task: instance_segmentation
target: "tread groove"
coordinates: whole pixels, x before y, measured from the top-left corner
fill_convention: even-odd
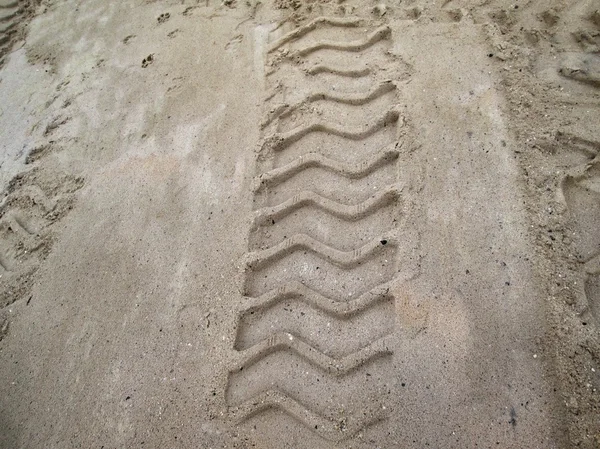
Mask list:
[[[306,207],[313,207],[322,210],[335,217],[348,221],[358,221],[395,201],[400,199],[399,186],[388,186],[387,188],[363,202],[355,205],[346,205],[336,202],[310,191],[303,192],[276,206],[257,211],[253,225],[252,230],[256,230],[259,226],[264,226],[272,222],[273,220],[278,221],[299,209]]]
[[[249,399],[239,406],[230,408],[230,413],[237,417],[238,423],[242,423],[266,410],[274,408],[280,410],[298,421],[306,427],[326,440],[333,442],[340,442],[353,437],[362,430],[387,418],[387,412],[381,409],[373,410],[371,417],[347,423],[337,423],[318,414],[285,393],[275,390],[269,390]]]
[[[288,117],[303,106],[310,103],[318,101],[327,101],[335,103],[357,106],[366,104],[396,89],[395,83],[390,80],[386,80],[381,82],[365,94],[346,95],[327,92],[316,92],[309,95],[299,102],[293,105],[283,105],[275,110],[261,126],[266,127],[277,118],[283,118]]]
[[[326,133],[351,140],[362,140],[374,134],[381,129],[392,123],[396,122],[400,118],[400,114],[397,109],[392,108],[373,123],[365,125],[362,130],[358,129],[351,129],[339,127],[325,122],[315,122],[311,124],[300,126],[288,132],[274,135],[266,139],[263,148],[268,148],[277,151],[281,151],[292,144],[299,141],[308,134],[319,132]]]
[[[249,253],[246,263],[247,269],[257,270],[286,257],[291,253],[300,250],[306,250],[312,252],[324,260],[336,266],[346,269],[352,268],[368,260],[386,248],[391,247],[397,247],[397,243],[394,238],[386,238],[388,239],[377,238],[357,249],[346,252],[335,249],[305,234],[297,234],[292,237],[270,248],[260,251]],[[385,244],[381,243],[385,240]]]
[[[283,300],[292,298],[301,299],[307,304],[332,316],[340,318],[347,318],[359,313],[379,302],[394,298],[389,292],[389,287],[384,285],[375,288],[368,292],[363,294],[351,301],[338,301],[327,297],[311,289],[300,282],[296,281],[291,281],[258,297],[249,299],[249,303],[241,312],[241,314],[250,313],[257,310],[269,307]]]
[[[388,39],[391,37],[391,28],[388,26],[382,26],[375,30],[364,39],[351,42],[323,41],[317,43],[296,51],[290,54],[290,57],[303,57],[320,50],[332,50],[348,52],[359,52],[374,45],[381,40]]]
[[[338,161],[313,152],[303,155],[286,165],[266,172],[255,178],[254,187],[254,191],[257,193],[266,188],[275,186],[289,179],[304,170],[311,168],[318,168],[342,175],[350,179],[359,179],[367,176],[387,164],[396,161],[399,155],[398,145],[394,143],[394,149],[386,149],[371,157],[355,164]]]
[[[300,38],[320,27],[326,25],[333,27],[358,27],[366,22],[360,18],[341,18],[319,17],[306,24],[286,34],[271,44],[268,51],[269,53],[274,51],[283,45],[289,42]]]
[[[389,291],[400,271],[398,264],[401,252],[413,261],[412,237],[398,231],[399,216],[409,204],[402,202],[402,195],[411,193],[398,179],[398,163],[402,148],[398,126],[404,123],[395,93],[401,80],[393,71],[380,69],[393,55],[385,50],[392,35],[391,27],[368,19],[319,17],[274,40],[267,48],[267,108],[260,126],[261,140],[256,156],[257,172],[252,185],[256,207],[249,230],[248,249],[243,261],[242,303],[237,310],[235,334],[225,393],[229,413],[240,423],[271,409],[291,417],[325,440],[340,442],[388,416],[383,397],[397,330],[396,297]],[[331,397],[325,398],[312,386],[313,375],[331,388]],[[335,83],[345,83],[332,91],[328,76],[309,78],[321,74],[336,75]],[[378,379],[378,383],[363,384],[365,376]],[[350,412],[334,410],[344,404],[354,410]],[[354,65],[361,57],[370,63]],[[305,41],[300,39],[319,29]],[[312,79],[313,85],[301,85]],[[370,25],[371,31],[359,27]]]
[[[261,360],[278,351],[289,351],[307,361],[312,365],[333,376],[342,376],[346,375],[372,360],[392,353],[387,344],[387,337],[383,337],[360,349],[341,358],[337,359],[329,356],[320,351],[293,334],[285,332],[278,332],[249,348],[239,352],[237,361],[231,370],[232,373],[241,370],[255,364]]]

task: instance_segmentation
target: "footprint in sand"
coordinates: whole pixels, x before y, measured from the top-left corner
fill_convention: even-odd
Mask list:
[[[161,13],[157,19],[158,23],[161,24],[167,21],[170,17],[170,13]]]
[[[149,54],[146,58],[143,59],[142,63],[142,67],[145,68],[149,66],[154,60],[154,58],[153,54]]]

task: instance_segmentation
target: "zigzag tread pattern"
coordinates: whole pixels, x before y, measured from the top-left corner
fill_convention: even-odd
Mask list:
[[[322,259],[336,266],[347,269],[352,268],[364,262],[380,252],[387,247],[395,247],[399,244],[394,237],[386,238],[377,238],[359,248],[352,251],[341,251],[333,248],[305,234],[297,234],[292,237],[268,249],[248,254],[246,258],[246,265],[247,269],[251,269],[258,270],[271,263],[281,259],[299,249],[310,251],[318,256]]]
[[[322,210],[335,217],[349,221],[358,221],[393,202],[400,200],[400,188],[397,186],[388,186],[386,189],[374,195],[369,199],[359,204],[353,205],[349,205],[341,204],[323,197],[311,191],[305,191],[282,203],[276,206],[257,211],[252,230],[275,221],[283,218],[297,210],[304,207],[313,207]]]
[[[360,431],[385,419],[387,415],[387,411],[379,409],[371,410],[369,414],[365,412],[366,418],[349,422],[336,422],[319,415],[285,393],[275,390],[269,390],[258,395],[235,407],[231,407],[229,411],[241,423],[269,409],[278,409],[299,422],[319,435],[324,439],[333,442],[340,442],[353,437]]]
[[[273,335],[248,349],[241,351],[238,355],[238,360],[231,371],[240,371],[273,353],[277,351],[286,350],[295,354],[327,373],[337,376],[346,375],[360,366],[375,358],[391,354],[388,343],[385,337],[357,351],[339,359],[328,356],[293,334],[281,332]]]
[[[333,50],[349,52],[359,52],[373,45],[382,40],[389,38],[391,35],[391,28],[388,26],[382,26],[374,31],[364,39],[352,42],[346,42],[342,43],[334,41],[327,41],[321,42],[311,45],[292,53],[292,57],[305,56],[320,50]]]
[[[0,68],[3,65],[5,56],[9,53],[11,47],[21,33],[19,33],[19,29],[22,24],[23,14],[23,7],[19,7],[19,2],[16,0],[10,0],[3,2],[0,6]],[[29,5],[25,5],[26,8]]]
[[[276,303],[288,299],[300,299],[315,308],[337,318],[347,318],[363,311],[369,307],[379,302],[394,298],[389,292],[389,287],[385,286],[379,286],[351,301],[338,301],[324,296],[297,281],[293,281],[287,283],[256,298],[247,298],[246,307],[240,311],[240,315],[251,313],[257,310],[270,307]]]
[[[297,281],[292,281],[256,298],[247,298],[248,304],[238,313],[239,319],[235,347],[237,351],[248,349],[275,332],[285,331],[304,339],[313,346],[323,348],[322,352],[335,353],[337,357],[367,346],[369,341],[389,335],[395,320],[392,313],[394,305],[394,296],[389,293],[389,287],[378,287],[350,301],[337,301],[326,297]],[[351,335],[341,338],[341,329],[352,329],[348,325],[353,320],[355,326],[365,323],[365,319],[378,323],[377,329],[370,329],[361,335],[351,331]],[[324,324],[326,320],[338,325],[335,338],[327,337],[327,335],[314,332],[315,323]],[[299,318],[288,315],[292,308],[304,318],[313,328],[292,323]],[[336,349],[330,346],[335,342]],[[287,313],[281,316],[282,311]],[[277,323],[270,321],[275,319]]]
[[[264,128],[277,118],[284,118],[289,116],[306,104],[312,103],[318,101],[327,101],[335,103],[357,106],[364,105],[396,89],[395,84],[390,80],[386,80],[381,82],[375,87],[365,94],[345,95],[325,91],[317,92],[307,95],[304,99],[297,103],[292,105],[282,105],[278,107],[270,114],[265,122],[260,126]]]
[[[254,291],[258,296],[245,298],[246,304],[238,313],[237,336],[241,335],[242,326],[250,326],[258,321],[244,322],[244,317],[274,307],[287,299],[297,300],[330,316],[343,319],[340,326],[350,325],[347,320],[375,307],[394,298],[383,275],[372,281],[367,294],[359,285],[354,299],[329,297],[296,279],[292,269],[288,278],[278,277],[278,262],[292,255],[302,258],[308,253],[329,263],[344,273],[369,262],[385,250],[395,254],[400,243],[393,228],[388,235],[374,236],[365,244],[350,251],[334,249],[326,238],[321,241],[304,232],[300,222],[295,224],[293,235],[265,249],[247,253],[244,262],[245,284],[249,282],[250,275],[262,271],[261,277],[272,277],[274,282],[266,282]],[[332,357],[295,333],[271,327],[268,336],[259,338],[270,327],[263,327],[251,345],[244,346],[237,337],[234,344],[235,354],[229,373],[229,383],[234,375],[245,380],[250,367],[254,366],[254,377],[264,368],[257,364],[273,354],[300,358],[328,376],[344,378],[372,361],[392,354],[389,333],[380,337],[368,336],[371,340],[350,353],[338,352],[339,357]],[[325,439],[336,442],[350,438],[366,427],[385,418],[385,408],[378,408],[352,416],[342,425],[323,416],[330,414],[315,411],[311,405],[278,390],[267,390],[228,410],[242,422],[270,409],[276,409],[292,417]],[[275,226],[278,221],[300,209],[316,209],[348,222],[357,223],[389,204],[399,202],[402,189],[394,176],[383,190],[356,204],[344,204],[315,193],[308,184],[290,198],[272,206],[257,209],[250,232],[264,226]],[[390,134],[382,134],[380,151],[374,155],[362,156],[359,163],[350,164],[309,151],[280,167],[270,168],[254,180],[254,192],[277,189],[279,185],[309,169],[317,169],[349,179],[361,179],[397,161],[399,156],[398,143],[386,147]],[[355,128],[335,125],[327,121],[312,120],[289,131],[264,137],[258,161],[274,159],[274,154],[284,150],[294,143],[306,142],[305,137],[314,133],[323,133],[343,139],[358,141],[364,140],[400,119],[399,109],[392,107],[370,123]],[[278,105],[267,117],[261,128],[289,116],[310,103],[323,100],[324,107],[331,103],[353,106],[366,105],[398,88],[392,81],[384,81],[362,94],[338,94],[319,90],[305,95],[298,103]],[[391,36],[391,27],[383,25],[358,40],[346,42],[319,40],[291,52],[282,52],[285,58],[302,59],[322,49],[345,53],[362,51]],[[270,53],[309,34],[314,30],[327,27],[357,27],[368,23],[358,18],[342,19],[321,17],[277,39],[268,49]],[[360,77],[372,73],[372,69],[346,67],[341,70],[319,63],[307,71],[314,76],[325,73],[341,77]],[[278,367],[269,368],[269,375],[277,377]],[[258,313],[256,320],[264,320],[265,315]],[[364,272],[355,279],[364,279]],[[304,120],[303,114],[294,119]],[[348,381],[354,383],[354,377],[350,376]],[[245,285],[244,292],[251,290]]]
[[[307,74],[312,75],[317,75],[323,73],[328,73],[344,77],[353,78],[358,78],[366,76],[370,74],[372,70],[368,67],[365,67],[357,69],[350,69],[338,68],[334,67],[324,64],[317,64],[307,70]]]
[[[263,146],[274,150],[279,151],[300,140],[309,134],[319,132],[325,133],[351,140],[361,140],[375,133],[381,129],[397,121],[400,117],[400,113],[396,108],[392,108],[373,123],[365,125],[362,129],[344,128],[324,122],[315,122],[308,125],[304,125],[285,133],[277,134],[267,138]]]
[[[357,27],[363,24],[365,21],[359,18],[341,18],[319,17],[306,24],[286,34],[271,44],[268,51],[269,53],[276,50],[287,43],[300,38],[320,27],[326,26],[337,27]]]
[[[394,162],[399,157],[398,145],[394,144],[394,149],[386,149],[371,157],[355,164],[341,162],[325,157],[318,153],[311,152],[301,156],[290,163],[282,167],[276,168],[255,178],[254,189],[256,193],[266,188],[275,186],[303,171],[312,168],[317,168],[321,169],[344,176],[350,179],[357,179],[362,178],[374,172],[386,164]]]

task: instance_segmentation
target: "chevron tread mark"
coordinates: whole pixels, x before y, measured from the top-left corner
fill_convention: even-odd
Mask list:
[[[316,349],[332,357],[339,358],[363,348],[371,342],[393,333],[395,321],[394,298],[388,295],[373,296],[370,303],[345,302],[333,304],[334,309],[323,310],[318,307],[324,305],[307,300],[310,296],[306,297],[298,296],[285,299],[280,297],[276,302],[266,307],[240,314],[235,349],[239,351],[245,350],[266,339],[272,334],[287,332],[303,340]],[[353,306],[352,313],[341,314],[337,313],[341,305]],[[310,292],[319,297],[318,293]],[[361,333],[355,330],[361,328]]]
[[[390,364],[390,354],[379,354],[364,360],[360,366],[345,373],[330,373],[306,359],[291,351],[279,350],[238,371],[231,372],[226,396],[228,403],[232,406],[238,406],[255,396],[272,389],[279,391],[302,402],[306,406],[322,415],[335,416],[342,408],[349,422],[360,420],[365,408],[365,404],[370,404],[375,410],[385,406],[386,400],[385,394],[390,388],[387,374]],[[373,382],[364,382],[367,376]],[[361,386],[360,392],[356,388],[357,384]],[[332,406],[339,403],[339,408]]]
[[[275,110],[270,114],[265,122],[261,125],[263,129],[276,118],[284,119],[290,116],[295,112],[312,103],[320,101],[326,101],[334,103],[357,106],[365,105],[374,100],[388,93],[392,92],[397,88],[391,80],[383,81],[366,93],[350,94],[341,94],[334,92],[322,91],[309,94],[302,100],[292,105],[283,105]]]
[[[371,174],[380,168],[397,160],[399,153],[397,149],[398,144],[394,144],[392,148],[382,150],[377,154],[354,164],[345,162],[341,162],[325,157],[318,153],[308,153],[298,158],[286,165],[262,174],[254,180],[254,191],[259,192],[266,188],[271,188],[288,180],[297,174],[310,168],[316,168],[344,176],[349,179],[359,179]]]
[[[281,151],[292,144],[299,141],[304,137],[312,133],[324,133],[351,140],[361,140],[375,133],[386,126],[398,121],[400,115],[398,111],[393,108],[388,111],[372,123],[366,125],[361,128],[350,128],[342,127],[325,122],[316,121],[310,124],[300,126],[288,132],[271,136],[266,139],[265,145],[276,151]]]
[[[285,44],[296,40],[323,26],[338,27],[357,27],[362,25],[365,21],[359,18],[341,18],[319,17],[306,24],[286,34],[275,41],[270,46],[268,52],[272,52],[278,49]]]
[[[389,186],[362,203],[350,205],[341,204],[327,199],[311,192],[303,192],[277,206],[258,210],[251,229],[249,245],[254,250],[264,249],[278,244],[299,233],[305,233],[318,240],[325,241],[333,248],[344,251],[349,251],[357,248],[376,235],[384,235],[401,217],[401,204],[400,189],[396,186]]]
[[[374,31],[364,38],[362,39],[351,42],[325,41],[318,42],[312,45],[306,47],[295,52],[291,53],[292,57],[305,57],[310,54],[320,50],[333,50],[347,52],[358,52],[366,49],[380,41],[385,39],[389,39],[391,35],[391,29],[387,26],[382,26]]]
[[[268,111],[262,124],[262,141],[257,156],[257,173],[253,187],[256,207],[249,234],[249,250],[243,261],[243,304],[238,313],[232,360],[227,380],[226,397],[230,414],[243,422],[270,410],[290,416],[327,441],[343,441],[388,415],[384,402],[396,324],[396,298],[388,290],[398,271],[398,257],[412,248],[413,240],[399,231],[403,210],[403,183],[398,180],[398,161],[403,145],[397,140],[405,121],[397,107],[398,81],[407,80],[407,65],[397,64],[403,74],[387,71],[390,59],[391,28],[384,24],[370,29],[369,22],[358,18],[319,18],[274,40],[268,48],[266,79],[272,89],[267,96]],[[360,63],[368,51],[370,65]],[[330,90],[332,76],[337,79],[334,90]]]
[[[363,420],[348,424],[343,418],[336,421],[323,417],[289,396],[277,391],[269,390],[248,400],[244,403],[230,409],[230,413],[237,418],[238,423],[242,423],[263,412],[270,409],[275,409],[284,413],[293,418],[326,440],[338,443],[353,437],[359,432],[385,419],[387,412],[382,409],[375,409],[363,415],[367,416]]]

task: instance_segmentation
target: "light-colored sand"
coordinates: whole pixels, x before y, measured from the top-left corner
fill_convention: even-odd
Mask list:
[[[0,447],[466,448],[591,448],[600,447],[600,287],[599,88],[600,12],[594,2],[398,1],[384,4],[353,1],[65,1],[0,5],[0,20],[15,8],[0,75],[0,187],[4,189],[0,211]]]

